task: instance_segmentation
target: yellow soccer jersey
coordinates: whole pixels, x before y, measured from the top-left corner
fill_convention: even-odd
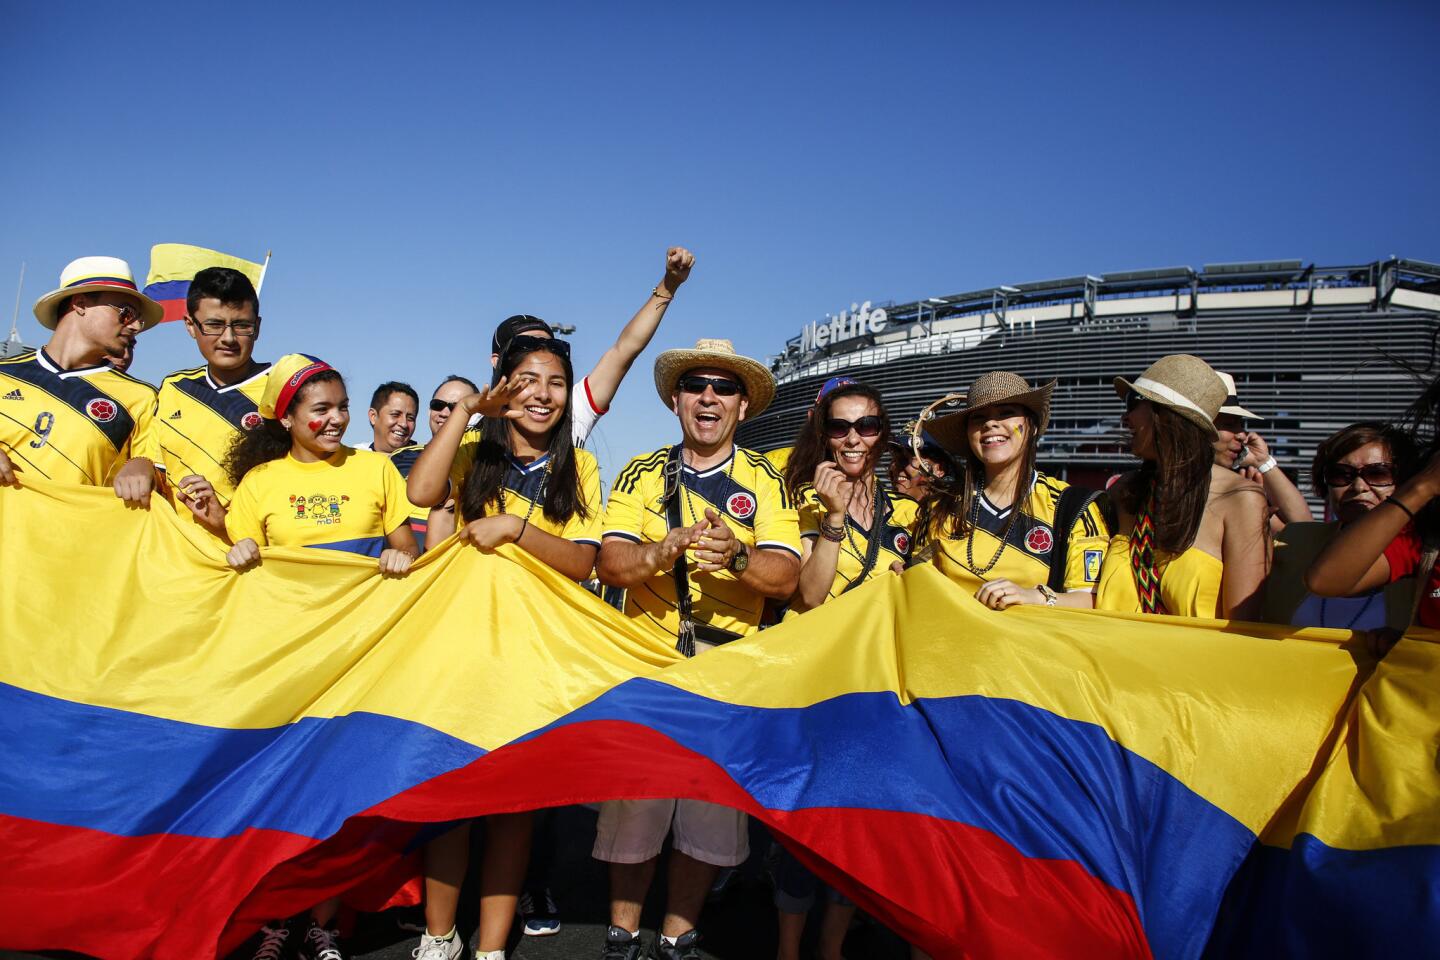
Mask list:
[[[155,412],[156,388],[105,365],[62,371],[42,349],[0,361],[0,447],[21,471],[21,484],[26,474],[74,484],[107,485],[128,459],[138,454]]]
[[[323,548],[377,557],[386,545],[385,536],[406,523],[410,506],[405,493],[405,483],[393,463],[383,454],[343,447],[331,459],[312,463],[299,462],[290,455],[259,465],[246,474],[234,494],[225,523],[232,543],[249,537],[262,546],[299,546]]]
[[[993,566],[981,575],[970,567],[966,539],[940,538],[935,560],[940,569],[969,592],[977,591],[984,582],[1007,579],[1025,588],[1048,582],[1053,558],[1050,554],[1057,538],[1053,529],[1055,512],[1066,483],[1037,472],[1030,496],[1010,529],[1003,551]],[[1091,503],[1072,525],[1067,553],[1064,583],[1066,591],[1095,591],[1110,535],[1097,503]],[[986,567],[1002,546],[999,537],[1012,510],[998,510],[981,494],[978,529],[973,532],[973,546],[969,553],[977,569]]]
[[[581,499],[588,513],[584,518],[577,512],[562,524],[545,517],[543,510],[544,489],[550,478],[548,454],[525,465],[511,458],[506,474],[504,512],[528,519],[530,524],[560,538],[599,546],[603,509],[598,464],[594,455],[583,449],[574,449]],[[480,438],[479,431],[467,431],[452,464],[451,477],[451,493],[456,499],[457,528],[475,517],[463,517],[462,496],[465,479],[474,461]],[[499,504],[491,504],[492,511]]]
[[[600,468],[592,452],[575,448],[575,467],[580,483],[580,501],[585,505],[586,515],[572,514],[567,521],[557,523],[544,515],[544,489],[550,481],[550,454],[525,464],[512,457],[505,475],[505,513],[530,519],[530,525],[562,539],[600,547],[600,523],[605,515],[605,506],[600,498]],[[469,468],[475,457],[475,445],[462,444],[455,456],[455,466],[465,465],[459,475],[459,482],[452,481],[451,489],[462,491]],[[478,518],[462,516],[461,497],[455,495],[455,524],[462,524]],[[499,512],[500,505],[490,502],[485,513]]]
[[[800,556],[797,515],[776,469],[764,456],[737,447],[727,461],[700,474],[686,466],[681,473],[680,513],[682,522],[688,526],[704,518],[706,507],[719,512],[740,542],[752,549],[779,549]],[[664,465],[671,449],[663,448],[631,460],[613,483],[604,522],[603,535],[640,543],[662,541],[669,530],[664,503]],[[688,565],[692,614],[698,622],[744,635],[755,631],[760,621],[764,598],[740,583],[731,571],[700,572],[692,555]],[[669,568],[627,591],[625,613],[653,632],[672,641],[678,639],[679,623],[674,579]]]
[[[778,448],[767,452],[763,455],[775,468],[783,477],[794,448],[790,446]]]
[[[147,456],[166,474],[172,485],[191,474],[201,475],[212,484],[222,504],[228,504],[235,491],[223,464],[234,441],[245,431],[257,428],[261,422],[258,403],[265,389],[269,367],[267,363],[259,372],[237,384],[220,387],[210,377],[205,366],[179,371],[166,377],[160,387],[156,415],[139,455]],[[184,516],[191,516],[183,507],[179,512]]]
[[[875,563],[865,577],[866,581],[889,570],[890,565],[897,560],[903,562],[908,559],[919,507],[917,502],[907,497],[885,494],[883,489],[878,491],[885,509]],[[829,594],[831,598],[838,597],[852,581],[860,575],[869,546],[870,531],[862,526],[852,517],[846,517],[846,537],[839,543],[840,551],[836,567],[836,575]],[[820,521],[829,513],[811,486],[807,484],[799,490],[798,514],[800,537],[813,540],[818,539]]]

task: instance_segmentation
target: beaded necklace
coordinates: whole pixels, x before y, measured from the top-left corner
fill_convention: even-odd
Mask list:
[[[545,495],[551,473],[552,458],[547,457],[544,467],[542,481],[536,498],[530,500],[529,506],[523,518],[523,522],[527,525],[537,505],[544,500]],[[501,515],[506,512],[505,484],[503,480],[498,492],[498,501]],[[521,474],[526,473],[522,469]]]
[[[999,546],[992,558],[983,568],[976,565],[973,554],[973,547],[975,532],[978,528],[980,512],[980,501],[984,491],[984,482],[983,477],[978,480],[976,495],[972,498],[969,534],[966,539],[966,549],[967,565],[978,576],[983,577],[997,564],[1008,544],[1010,534],[1015,525],[1014,518],[1002,529]],[[1022,496],[1018,496],[1010,508],[1018,511],[1021,505],[1029,496],[1028,488]]]

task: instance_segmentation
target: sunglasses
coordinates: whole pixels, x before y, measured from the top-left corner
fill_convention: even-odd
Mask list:
[[[1387,462],[1375,462],[1357,468],[1347,464],[1331,464],[1325,468],[1323,478],[1326,485],[1332,487],[1344,487],[1353,484],[1357,477],[1363,478],[1370,487],[1386,487],[1395,485],[1394,464]]]
[[[1141,403],[1146,402],[1146,398],[1132,390],[1128,392],[1125,398],[1125,408],[1127,412],[1134,410]]]
[[[681,392],[696,395],[703,394],[707,388],[711,388],[718,397],[730,397],[744,392],[743,384],[731,380],[695,375],[690,375],[681,378],[678,385]]]
[[[882,429],[882,422],[880,416],[868,415],[853,421],[833,417],[825,420],[824,427],[824,432],[830,439],[842,439],[847,437],[852,428],[860,437],[871,438],[878,436]]]
[[[570,357],[570,342],[556,338],[540,337],[520,334],[513,337],[506,346],[504,352],[506,358],[516,353],[526,353],[544,350],[567,359]]]
[[[429,409],[434,412],[449,411],[453,411],[457,402],[448,402],[435,398],[430,401],[429,405]]]

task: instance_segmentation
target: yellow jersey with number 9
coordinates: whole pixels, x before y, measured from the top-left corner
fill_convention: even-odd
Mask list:
[[[0,361],[0,448],[18,469],[21,484],[27,474],[67,483],[103,486],[111,482],[119,468],[135,454],[141,437],[149,430],[156,406],[156,390],[150,385],[104,365],[63,371],[42,349]]]

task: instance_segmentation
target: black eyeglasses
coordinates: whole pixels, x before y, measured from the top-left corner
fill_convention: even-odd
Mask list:
[[[429,408],[432,412],[451,411],[455,408],[457,402],[447,402],[434,397],[429,404]]]
[[[707,387],[713,390],[717,396],[730,397],[745,392],[742,384],[736,381],[696,375],[690,375],[681,378],[678,384],[680,390],[685,393],[698,395],[704,393]]]
[[[825,434],[832,439],[841,439],[846,437],[852,428],[860,437],[869,438],[878,436],[882,429],[882,422],[880,416],[868,415],[853,421],[837,418],[828,418],[824,424]]]
[[[259,324],[258,320],[244,320],[228,322],[216,319],[201,321],[195,321],[192,317],[192,321],[204,335],[214,337],[222,336],[228,327],[237,337],[250,337],[256,334]]]
[[[1377,462],[1364,465],[1358,468],[1347,464],[1339,463],[1328,465],[1324,471],[1323,478],[1326,485],[1332,487],[1344,487],[1353,484],[1357,477],[1362,478],[1370,487],[1386,487],[1395,485],[1394,464],[1387,462]]]

